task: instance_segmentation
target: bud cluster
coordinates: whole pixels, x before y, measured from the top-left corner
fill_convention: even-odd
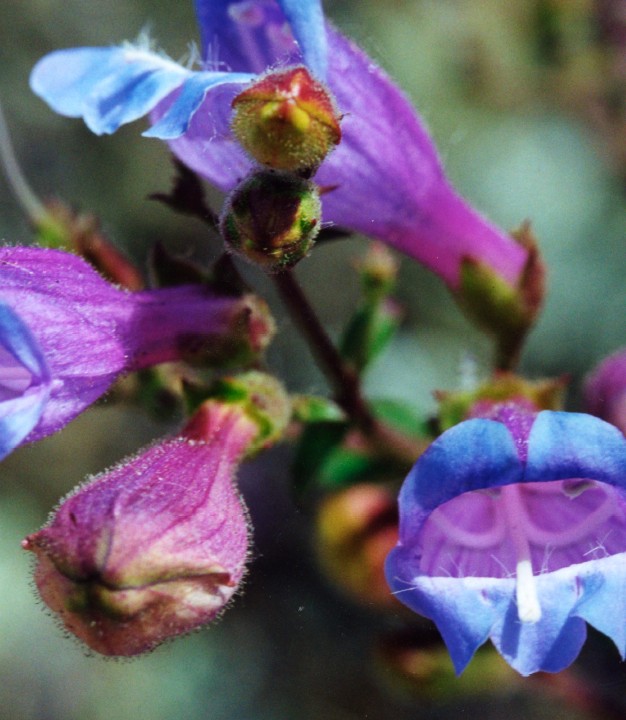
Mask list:
[[[308,254],[321,227],[321,204],[318,189],[309,179],[341,138],[340,119],[328,90],[311,76],[305,66],[268,72],[234,99],[232,129],[241,146],[259,163],[267,168],[254,171],[236,187],[226,203],[221,220],[221,231],[227,246],[236,253],[271,273],[287,270]]]

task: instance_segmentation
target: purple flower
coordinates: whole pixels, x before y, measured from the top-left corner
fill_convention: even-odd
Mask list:
[[[320,2],[259,0],[195,0],[202,39],[202,64],[195,72],[143,47],[83,48],[55,52],[39,61],[31,77],[31,86],[57,113],[82,118],[95,133],[114,132],[120,125],[150,113],[153,125],[144,135],[168,140],[173,151],[184,163],[224,190],[231,190],[254,166],[230,132],[231,102],[242,86],[269,68],[304,63],[330,86],[343,117],[341,143],[322,165],[314,180],[328,191],[323,196],[324,220],[380,239],[429,267],[453,289],[459,288],[461,264],[466,258],[485,265],[509,286],[517,285],[528,256],[527,250],[474,211],[449,185],[435,148],[423,124],[404,95],[368,56],[331,26],[324,26]]]
[[[228,603],[243,575],[248,554],[248,533],[246,512],[233,483],[237,466],[259,432],[259,426],[238,407],[210,403],[203,406],[203,438],[180,437],[163,441],[81,486],[61,504],[46,527],[24,539],[23,546],[37,555],[35,582],[44,601],[59,616],[66,629],[77,636],[91,648],[105,655],[130,656],[145,652],[166,640],[210,622]]]
[[[477,648],[489,638],[509,664],[524,676],[538,671],[558,672],[575,660],[586,638],[586,621],[613,640],[623,658],[626,653],[626,440],[615,427],[586,414],[544,411],[536,414],[518,406],[502,405],[488,418],[469,419],[442,434],[416,463],[400,491],[400,541],[385,563],[388,582],[399,600],[436,623],[450,651],[457,672],[464,670]]]
[[[219,296],[198,285],[130,293],[108,283],[80,258],[60,251],[21,247],[0,247],[0,459],[25,440],[33,441],[57,431],[102,395],[120,374],[160,363],[196,356],[219,360],[237,353],[257,353],[265,347],[274,330],[264,303],[251,296],[240,298]]]
[[[585,384],[585,393],[586,409],[592,414],[602,418],[615,425],[626,435],[626,348],[622,348],[604,360],[588,377]]]

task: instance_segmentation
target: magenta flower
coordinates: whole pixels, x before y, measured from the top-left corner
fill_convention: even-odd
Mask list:
[[[24,440],[33,441],[57,431],[101,396],[120,374],[160,363],[183,359],[191,355],[217,358],[231,352],[257,353],[265,347],[273,332],[273,325],[264,304],[251,296],[240,298],[219,296],[200,286],[188,286],[130,293],[108,283],[81,258],[60,251],[21,247],[0,247],[0,459]]]
[[[143,47],[85,48],[58,51],[42,59],[32,72],[31,86],[57,113],[82,118],[95,133],[114,132],[120,125],[150,113],[153,125],[144,135],[164,139],[184,163],[222,189],[231,190],[254,166],[230,132],[231,102],[243,85],[268,69],[304,63],[329,86],[343,115],[341,143],[322,165],[314,180],[328,191],[323,196],[323,220],[378,238],[429,267],[453,289],[459,288],[461,264],[466,259],[483,264],[510,287],[518,285],[528,251],[473,210],[450,186],[434,145],[421,120],[403,94],[364,52],[323,21],[318,0],[195,0],[202,39],[202,63],[195,72]]]
[[[602,418],[615,425],[626,435],[626,348],[623,348],[605,359],[587,378],[584,391],[585,395],[586,409],[592,414]]]
[[[210,403],[203,406],[202,437],[186,436],[165,440],[77,488],[59,507],[46,527],[24,539],[23,546],[37,555],[35,580],[43,601],[57,614],[65,627],[91,648],[105,655],[132,656],[149,650],[164,641],[210,622],[226,606],[242,579],[248,554],[248,533],[246,512],[234,484],[236,468],[259,432],[259,426],[238,407]]]
[[[442,434],[416,463],[400,491],[400,541],[385,563],[388,582],[399,600],[436,623],[450,651],[457,672],[464,670],[477,648],[489,638],[509,664],[524,676],[539,671],[558,672],[575,660],[586,638],[585,620],[614,641],[622,658],[626,653],[626,438],[613,426],[589,415],[546,411],[536,414],[518,406],[502,405],[487,417],[468,420]]]

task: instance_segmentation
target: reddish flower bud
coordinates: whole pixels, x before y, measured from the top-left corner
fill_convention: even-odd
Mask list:
[[[319,82],[315,81],[304,66],[269,73],[237,96],[233,102],[234,114],[232,128],[238,140],[248,153],[259,162],[279,170],[313,173],[341,138],[340,119],[329,92]]]
[[[247,513],[233,484],[236,468],[259,432],[258,424],[236,405],[204,404],[202,440],[184,436],[162,442],[81,486],[63,502],[43,529],[24,539],[23,546],[37,555],[35,582],[45,603],[58,614],[65,627],[96,651],[105,655],[130,656],[150,650],[165,640],[209,623],[228,603],[243,576],[248,552]]]

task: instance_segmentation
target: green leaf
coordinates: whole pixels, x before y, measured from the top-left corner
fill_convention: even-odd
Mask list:
[[[321,422],[306,426],[300,438],[293,463],[294,488],[299,495],[305,494],[310,488],[316,484],[321,468],[330,455],[341,443],[348,429],[348,423],[332,422]]]
[[[293,416],[295,420],[304,423],[337,422],[343,422],[346,418],[344,411],[331,399],[318,396],[308,395],[293,395],[292,400]]]

